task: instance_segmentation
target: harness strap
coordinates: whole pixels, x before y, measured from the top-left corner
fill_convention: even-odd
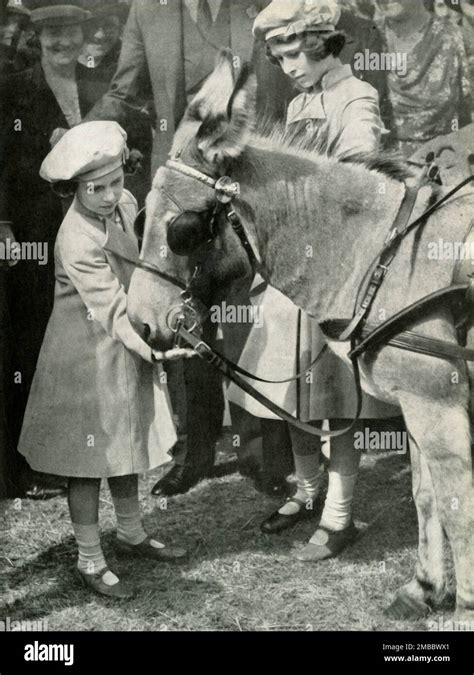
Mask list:
[[[184,327],[180,327],[180,335],[194,350],[201,358],[218,370],[227,378],[256,400],[282,419],[302,431],[317,436],[334,438],[348,433],[354,426],[359,418],[362,407],[362,392],[359,369],[357,359],[352,360],[354,371],[354,380],[357,398],[356,413],[351,423],[342,429],[332,430],[327,430],[302,422],[259,392],[234,371],[239,369],[225,357],[214,350],[206,343],[188,331]],[[355,349],[355,342],[350,346]]]
[[[382,250],[378,256],[376,264],[363,299],[358,309],[355,313],[349,325],[339,338],[342,341],[347,340],[357,329],[368,314],[379,289],[388,271],[390,265],[397,253],[400,245],[405,236],[415,228],[422,224],[449,199],[466,185],[474,180],[474,175],[471,175],[447,193],[430,207],[419,217],[400,229],[399,224],[406,215],[413,196],[410,190],[415,190],[415,200],[416,198],[416,189],[408,188],[395,223]],[[411,215],[413,205],[407,217]]]
[[[358,309],[355,313],[350,323],[340,337],[341,341],[348,340],[369,312],[374,300],[397,250],[401,240],[400,234],[406,232],[408,228],[408,223],[414,208],[418,192],[418,188],[407,187],[402,203],[393,226],[387,236],[384,246],[373,271],[363,298]]]
[[[351,358],[357,358],[369,349],[374,347],[381,343],[389,343],[394,336],[399,333],[399,346],[432,356],[440,358],[460,358],[470,361],[474,361],[474,351],[445,341],[427,337],[413,333],[402,333],[404,327],[424,316],[431,310],[438,308],[441,300],[464,301],[468,284],[460,284],[453,286],[446,287],[428,295],[402,310],[386,321],[372,330],[350,353]]]
[[[449,300],[453,302],[464,300],[467,284],[461,284],[441,289],[417,301],[378,326],[368,322],[361,331],[362,341],[350,352],[349,357],[357,359],[370,349],[380,348],[384,346],[391,346],[439,358],[460,359],[467,361],[474,361],[474,350],[442,340],[432,338],[404,329],[429,311],[438,308],[440,300]],[[328,339],[337,339],[341,331],[349,325],[350,320],[343,319],[324,322],[319,324]]]

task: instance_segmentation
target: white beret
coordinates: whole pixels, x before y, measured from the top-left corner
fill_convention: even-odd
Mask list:
[[[40,171],[40,177],[52,183],[60,181],[77,180],[86,181],[96,179],[108,174],[123,165],[128,157],[128,149],[126,144],[127,134],[118,123],[111,121],[92,121],[77,126],[67,131],[46,157],[42,164]]]
[[[254,23],[253,30],[254,36],[259,39],[269,40],[274,37],[280,36],[288,39],[299,36],[309,31],[325,32],[334,31],[341,15],[341,11],[336,0],[273,0],[257,17]]]

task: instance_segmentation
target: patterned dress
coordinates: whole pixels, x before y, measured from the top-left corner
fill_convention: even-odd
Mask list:
[[[434,138],[451,133],[470,122],[470,89],[467,58],[460,29],[448,21],[435,18],[430,18],[417,34],[406,36],[398,36],[383,19],[380,23],[381,31],[385,41],[385,50],[390,53],[402,53],[407,55],[407,64],[406,73],[391,71],[388,76],[389,94],[393,108],[394,126],[393,132],[397,144],[406,157],[410,157],[420,146]]]

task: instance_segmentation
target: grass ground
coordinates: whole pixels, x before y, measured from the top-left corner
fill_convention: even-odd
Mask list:
[[[11,534],[0,559],[0,570],[6,590],[0,620],[7,615],[12,620],[47,621],[49,630],[109,631],[212,630],[230,631],[331,630],[427,630],[427,620],[395,623],[382,615],[397,588],[409,579],[414,569],[417,541],[416,513],[411,497],[409,465],[404,455],[380,454],[363,457],[355,504],[355,518],[363,533],[353,546],[336,559],[310,566],[291,559],[291,550],[308,540],[318,521],[305,521],[289,532],[272,537],[259,533],[259,522],[280,503],[255,491],[252,482],[236,473],[203,482],[188,493],[162,502],[150,496],[150,489],[161,473],[160,469],[142,478],[140,488],[147,529],[157,532],[164,541],[184,545],[192,552],[189,561],[181,565],[157,564],[147,561],[124,562],[115,558],[111,544],[114,536],[113,510],[107,489],[101,493],[101,523],[105,551],[111,566],[133,578],[139,591],[134,600],[119,603],[94,595],[79,585],[73,572],[76,554],[65,499],[46,502],[18,501],[10,506]],[[443,610],[447,620],[453,608]],[[437,615],[430,615],[429,621],[437,620]]]

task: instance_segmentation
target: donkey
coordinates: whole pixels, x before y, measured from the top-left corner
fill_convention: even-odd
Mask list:
[[[245,67],[235,84],[231,54],[222,53],[214,71],[190,105],[175,137],[170,157],[211,177],[231,176],[241,187],[233,203],[259,261],[260,273],[272,285],[319,321],[351,317],[357,291],[370,262],[374,259],[397,215],[406,187],[399,177],[362,163],[342,163],[305,150],[275,134],[255,134],[255,76]],[[414,579],[399,589],[387,612],[395,618],[422,616],[444,599],[447,589],[443,542],[446,536],[453,552],[457,585],[456,590],[457,617],[474,620],[474,508],[469,414],[470,380],[467,364],[459,359],[451,361],[384,346],[360,359],[363,390],[401,409],[409,434],[414,495],[419,525],[419,545]],[[157,276],[144,266],[134,272],[129,292],[129,316],[136,330],[153,346],[167,348],[173,337],[165,319],[171,307],[181,304],[179,284],[188,283],[197,264],[202,272],[192,283],[193,295],[208,306],[227,293],[232,281],[251,273],[249,257],[226,217],[216,218],[211,237],[208,224],[215,202],[215,189],[168,166],[159,169],[148,197],[141,258],[164,274]],[[450,241],[463,241],[473,214],[474,194],[465,192],[432,215],[421,232],[407,235],[370,312],[370,320],[376,322],[389,317],[416,300],[451,283],[454,260],[433,260],[433,243],[449,236]],[[413,326],[418,333],[456,343],[456,331],[449,307],[442,307]],[[347,361],[348,343],[329,342],[330,348]]]

